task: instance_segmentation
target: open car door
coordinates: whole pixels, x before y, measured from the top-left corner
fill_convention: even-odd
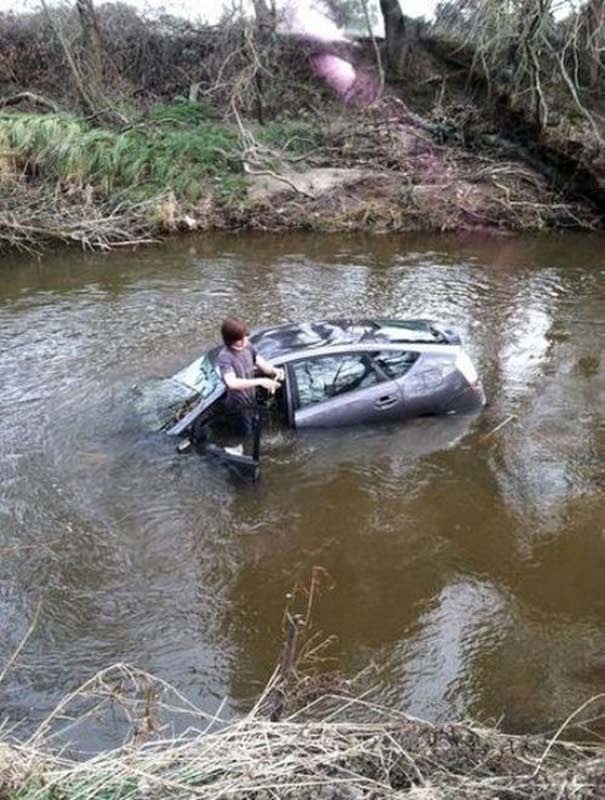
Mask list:
[[[262,428],[262,415],[258,413],[251,418],[251,431],[244,436],[242,440],[233,445],[228,444],[224,436],[217,436],[212,430],[209,434],[209,438],[204,442],[200,442],[202,451],[217,459],[240,477],[246,480],[257,481],[260,477],[260,447]],[[220,423],[220,420],[216,420],[215,425]]]
[[[182,443],[176,447],[183,451],[188,450],[193,446],[199,453],[210,455],[231,469],[242,478],[255,481],[260,477],[260,446],[262,427],[262,413],[256,413],[250,417],[250,430],[239,436],[233,436],[229,430],[229,415],[225,412],[222,402],[223,390],[214,397],[210,397],[200,402],[188,411],[173,425],[166,432],[170,435],[179,437]]]
[[[234,436],[229,432],[228,415],[223,408],[219,410],[215,417],[206,427],[207,438],[204,451],[217,458],[239,476],[252,481],[259,480],[262,437],[265,433],[292,426],[291,409],[291,396],[289,378],[286,370],[284,382],[277,389],[275,393],[270,395],[263,389],[258,389],[256,395],[257,403],[255,411],[250,414],[248,430],[244,436]],[[275,361],[275,366],[282,367],[280,361]]]
[[[168,435],[180,438],[182,452],[193,447],[199,452],[210,455],[247,480],[257,480],[260,476],[260,460],[261,440],[265,421],[270,420],[280,425],[291,425],[287,401],[288,391],[285,384],[277,390],[276,394],[270,397],[262,390],[257,396],[258,406],[249,419],[246,432],[235,436],[230,429],[229,416],[222,403],[226,388],[219,379],[213,362],[206,357],[199,360],[175,377],[181,383],[202,392],[181,408],[179,412],[164,429]]]

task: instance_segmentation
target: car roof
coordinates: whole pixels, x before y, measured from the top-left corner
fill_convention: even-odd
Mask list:
[[[456,333],[438,323],[423,319],[400,320],[383,318],[355,320],[345,319],[336,319],[298,324],[290,323],[257,331],[250,338],[255,348],[266,358],[273,359],[297,352],[329,346],[339,346],[353,344],[394,344],[405,343],[442,345],[447,344],[460,345],[460,340]]]

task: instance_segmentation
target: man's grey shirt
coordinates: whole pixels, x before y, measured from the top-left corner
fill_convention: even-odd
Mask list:
[[[234,373],[236,377],[244,379],[252,379],[255,375],[256,352],[250,343],[242,349],[238,350],[226,346],[220,351],[217,362],[220,375],[223,380],[225,375],[230,372]],[[227,388],[225,403],[226,408],[231,411],[245,410],[256,407],[255,387],[242,390],[234,391]]]

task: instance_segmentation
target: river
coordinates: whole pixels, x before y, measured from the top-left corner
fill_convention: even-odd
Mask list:
[[[604,685],[605,658],[605,237],[576,234],[504,238],[376,237],[248,234],[185,238],[135,253],[84,254],[74,249],[35,259],[4,255],[0,270],[0,671],[23,637],[40,602],[39,621],[18,660],[0,686],[0,708],[24,736],[67,692],[113,661],[128,662],[158,674],[212,714],[226,697],[228,712],[238,713],[252,701],[280,656],[280,621],[287,591],[319,564],[332,576],[313,610],[313,629],[338,636],[334,652],[344,673],[350,676],[374,662],[373,699],[429,720],[498,720],[505,731],[549,730]],[[179,455],[167,437],[145,431],[130,402],[131,387],[152,377],[171,375],[216,341],[222,316],[235,312],[257,327],[282,321],[345,316],[434,317],[457,327],[482,376],[490,404],[479,417],[427,419],[395,428],[275,437],[266,448],[261,482],[247,486],[196,454]],[[112,733],[96,732],[89,744],[94,748],[112,744]]]

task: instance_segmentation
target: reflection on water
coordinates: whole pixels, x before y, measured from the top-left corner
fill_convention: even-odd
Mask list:
[[[258,690],[278,657],[281,611],[290,585],[320,563],[337,583],[316,609],[316,626],[338,634],[342,667],[351,674],[372,660],[380,667],[378,698],[429,720],[468,716],[500,719],[508,730],[545,729],[600,689],[605,641],[602,571],[605,555],[605,423],[604,419],[605,263],[602,238],[577,236],[492,240],[252,236],[191,238],[146,252],[105,256],[62,253],[41,263],[4,258],[0,282],[0,665],[25,633],[39,598],[43,601],[39,625],[0,692],[3,708],[29,730],[68,689],[114,661],[128,661],[163,676],[212,713],[226,696],[232,708],[241,708]],[[456,325],[484,380],[491,404],[480,418],[422,419],[403,426],[321,432],[268,431],[261,484],[244,486],[209,460],[175,454],[173,440],[147,432],[129,400],[132,385],[173,374],[216,340],[221,318],[235,311],[257,327],[285,321],[334,316],[433,317]]]
[[[384,655],[398,679],[390,681],[389,702],[404,707],[414,716],[438,715],[445,699],[450,706],[452,719],[463,719],[468,709],[480,698],[482,687],[477,685],[475,670],[483,654],[499,647],[511,624],[510,600],[502,591],[490,584],[468,579],[458,582],[454,580],[429,601],[428,608],[420,614],[412,627],[394,650]]]

